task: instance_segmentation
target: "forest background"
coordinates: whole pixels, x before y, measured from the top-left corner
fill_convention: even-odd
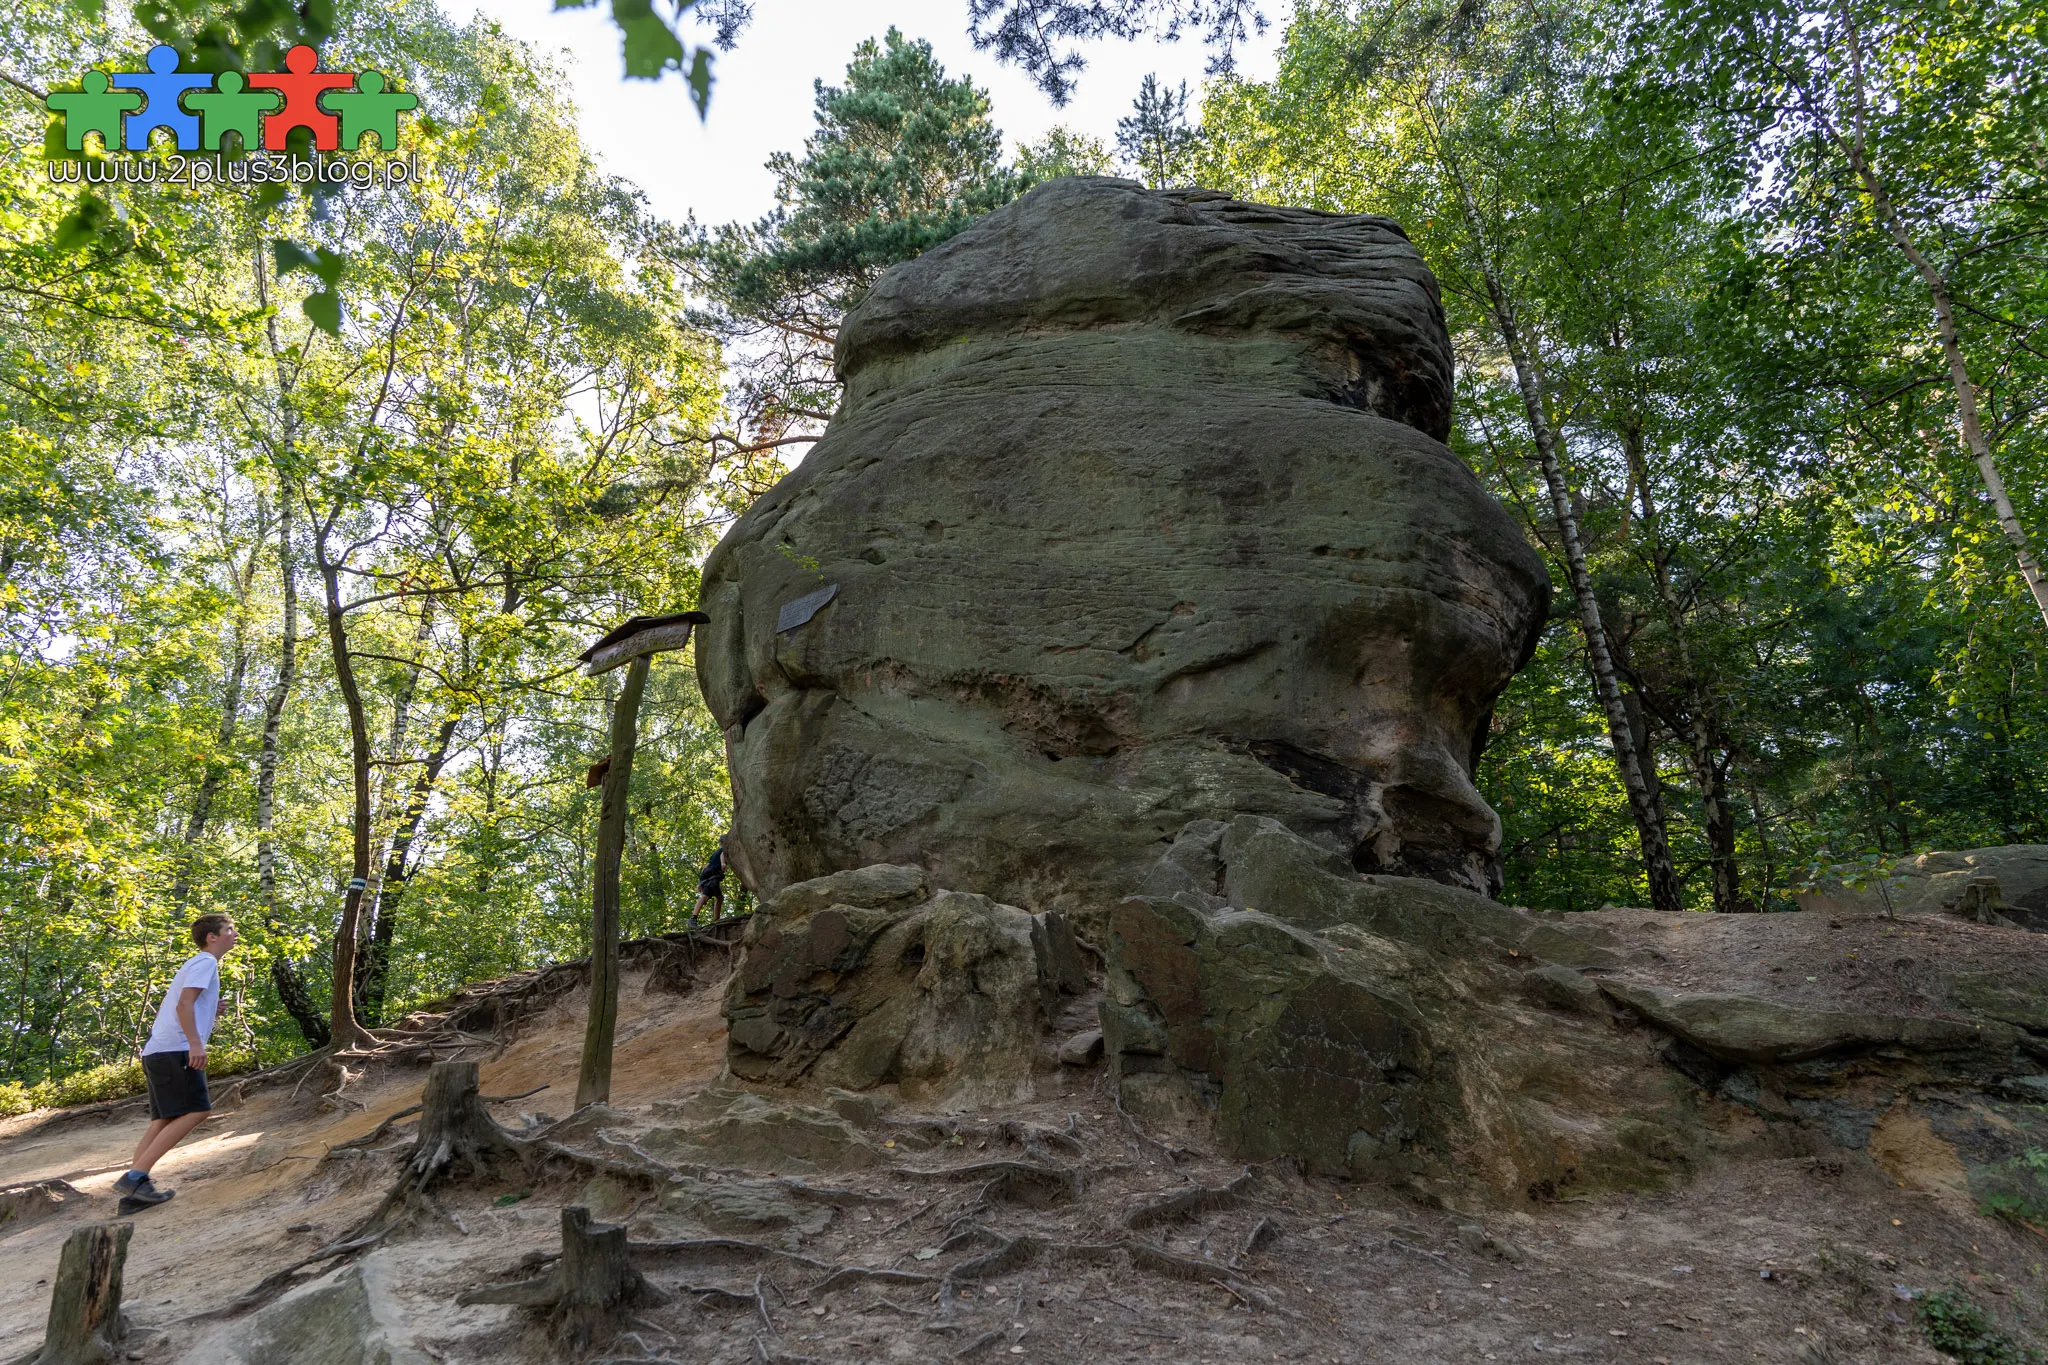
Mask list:
[[[429,5],[157,6],[131,17],[30,0],[0,42],[8,157],[0,189],[0,1110],[119,1091],[196,912],[230,910],[245,930],[228,968],[218,1051],[243,1067],[356,1035],[460,984],[587,951],[592,759],[604,748],[608,685],[576,674],[575,653],[624,616],[694,606],[697,567],[724,527],[814,440],[838,400],[828,357],[841,314],[880,275],[1052,175],[1104,172],[1400,221],[1439,275],[1460,369],[1455,446],[1553,563],[1555,617],[1493,718],[1478,783],[1503,816],[1507,900],[1552,909],[1788,910],[1797,889],[1929,849],[2044,840],[2048,602],[2028,538],[2042,527],[2048,300],[2048,20],[2037,0],[1806,7],[1755,0],[1304,0],[1289,14],[1276,77],[1242,80],[1221,60],[1200,92],[1148,81],[1117,129],[1069,129],[1007,149],[986,96],[900,33],[879,34],[816,91],[817,133],[773,162],[779,208],[754,224],[668,223],[592,162],[547,63],[486,23],[456,26]],[[52,184],[46,92],[92,61],[130,65],[159,37],[243,65],[295,35],[319,37],[332,68],[384,70],[423,100],[400,140],[425,171],[417,185],[304,194],[248,188]],[[633,780],[623,902],[628,935],[680,928],[729,805],[721,743],[683,654],[654,669]],[[1050,91],[1077,77],[1071,50],[1016,39],[1199,28],[1224,57],[1247,5],[971,0],[963,18]],[[627,69],[704,76],[709,53],[627,25]],[[704,4],[722,42],[747,41],[748,6]]]

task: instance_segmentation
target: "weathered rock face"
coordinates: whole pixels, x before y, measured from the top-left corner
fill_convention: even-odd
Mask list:
[[[1541,916],[1413,878],[1359,877],[1340,860],[1268,819],[1190,823],[1138,894],[1119,903],[1109,921],[1103,1035],[1124,1103],[1141,1116],[1211,1130],[1226,1150],[1250,1160],[1290,1154],[1318,1172],[1543,1199],[1565,1190],[1664,1183],[1712,1155],[1763,1142],[1767,1151],[1867,1150],[1882,1169],[1914,1144],[1946,1154],[1957,1181],[1979,1199],[2041,1200],[2024,1153],[2048,1138],[2039,1098],[2048,1095],[2048,1015],[2039,1004],[2048,958],[2031,935],[1988,925],[2011,949],[2003,975],[1959,978],[1911,1001],[1833,1008],[1779,986],[1695,989],[1643,979],[1661,956],[1626,945],[1590,916]]]
[[[414,1345],[413,1335],[392,1293],[392,1270],[381,1253],[373,1252],[361,1261],[345,1265],[295,1289],[268,1306],[205,1337],[179,1365],[428,1365],[429,1357]]]
[[[1226,1150],[1252,1161],[1291,1155],[1317,1173],[1373,1179],[1474,1181],[1502,1192],[1653,1182],[1682,1169],[1706,1149],[1694,1105],[1669,1080],[1648,1037],[1617,1032],[1598,990],[1573,968],[1614,961],[1613,953],[1474,894],[1410,878],[1360,878],[1340,859],[1267,819],[1241,816],[1230,822],[1191,822],[1148,880],[1144,894],[1124,899],[1111,915],[1102,1017],[1105,1041],[1125,1104],[1144,1117],[1211,1128]],[[1519,969],[1544,963],[1555,978],[1523,982]]]
[[[1031,1096],[1035,1076],[1057,1065],[1047,1031],[1058,1017],[1063,997],[1084,992],[1089,982],[1071,933],[1057,911],[1036,915],[969,893],[931,890],[917,867],[878,865],[799,884],[765,904],[749,925],[744,954],[728,990],[724,1011],[729,1022],[728,1061],[733,1075],[745,1081],[812,1082],[858,1091],[894,1083],[904,1095],[942,1106],[998,1104]]]
[[[1391,221],[1257,206],[1202,191],[1149,192],[1122,181],[1083,178],[1045,185],[917,261],[891,271],[844,323],[838,354],[845,404],[806,461],[745,515],[706,563],[698,663],[704,693],[726,732],[736,797],[737,865],[760,893],[870,863],[922,864],[934,881],[1030,908],[1105,912],[1189,820],[1258,813],[1319,841],[1355,868],[1423,876],[1484,892],[1497,885],[1498,822],[1470,781],[1492,702],[1533,645],[1548,578],[1515,525],[1446,447],[1452,368],[1433,277]],[[784,608],[832,588],[829,602]]]

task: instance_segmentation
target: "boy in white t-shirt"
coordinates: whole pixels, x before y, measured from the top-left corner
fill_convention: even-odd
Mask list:
[[[156,1162],[209,1115],[211,1107],[206,1078],[206,1049],[219,1007],[219,961],[238,942],[238,932],[229,916],[208,913],[193,920],[190,933],[198,951],[183,963],[168,989],[142,1053],[151,1122],[136,1149],[129,1168],[113,1185],[120,1198],[119,1213],[126,1215],[169,1200],[174,1192],[155,1188],[149,1173]]]

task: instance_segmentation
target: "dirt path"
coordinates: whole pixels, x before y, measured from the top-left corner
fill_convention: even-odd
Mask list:
[[[345,1115],[328,1112],[286,1087],[259,1089],[240,1107],[220,1113],[164,1158],[154,1173],[158,1185],[178,1191],[171,1203],[140,1216],[129,1254],[125,1293],[129,1311],[143,1322],[162,1322],[199,1312],[314,1249],[374,1205],[384,1186],[369,1171],[318,1172],[328,1148],[370,1132],[384,1117],[419,1101],[421,1072],[377,1072],[348,1091],[353,1104]],[[44,1294],[63,1238],[77,1221],[115,1216],[112,1182],[124,1169],[147,1119],[137,1115],[50,1124],[46,1112],[0,1122],[0,1187],[61,1178],[89,1197],[84,1205],[0,1240],[0,1284],[32,1287],[39,1293],[0,1295],[0,1361],[39,1342],[48,1302]],[[723,1065],[724,1028],[714,991],[701,991],[686,998],[643,992],[644,974],[625,978],[615,1064],[616,1101],[636,1106],[704,1082]],[[582,996],[576,993],[531,1021],[503,1055],[482,1065],[482,1092],[508,1096],[546,1085],[551,1088],[505,1109],[561,1115],[573,1104],[582,1037]]]

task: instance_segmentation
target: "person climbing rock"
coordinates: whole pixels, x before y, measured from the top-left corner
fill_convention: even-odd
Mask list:
[[[729,831],[720,837],[709,859],[698,875],[698,894],[690,913],[690,923],[697,924],[699,914],[708,905],[714,908],[705,918],[705,923],[717,919],[723,915],[723,882],[726,872],[724,857],[724,845],[731,835]]]
[[[122,1196],[117,1211],[124,1216],[170,1200],[175,1192],[156,1188],[149,1174],[158,1160],[209,1116],[212,1108],[206,1079],[207,1048],[219,1005],[220,960],[238,943],[238,932],[230,916],[215,913],[198,916],[189,929],[197,951],[180,966],[160,1006],[141,1057],[147,1089],[150,1122],[133,1155],[130,1168],[114,1182],[114,1191]]]

